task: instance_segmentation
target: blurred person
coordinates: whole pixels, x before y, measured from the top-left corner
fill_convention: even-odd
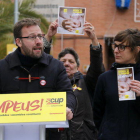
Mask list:
[[[0,93],[2,94],[19,93],[24,93],[47,92],[57,92],[66,91],[67,101],[66,117],[69,120],[73,118],[73,115],[74,109],[76,105],[76,100],[71,87],[70,81],[67,76],[65,68],[63,65],[64,64],[51,56],[51,55],[44,53],[44,50],[43,45],[44,47],[43,39],[45,35],[45,34],[42,33],[40,26],[40,21],[36,19],[29,18],[25,18],[17,22],[14,26],[14,36],[16,44],[18,47],[14,52],[7,55],[5,59],[1,60],[0,61]],[[50,140],[56,140],[56,138],[60,136],[54,131],[53,131],[52,135],[48,135],[50,136]]]
[[[74,116],[72,120],[70,122],[70,128],[68,129],[64,129],[61,133],[61,140],[95,140],[96,138],[97,132],[94,124],[93,117],[92,107],[94,92],[95,86],[99,75],[103,72],[104,72],[104,67],[102,63],[102,48],[100,44],[98,42],[95,32],[95,30],[91,23],[87,22],[84,25],[84,29],[88,36],[91,40],[92,44],[90,46],[90,65],[86,75],[84,75],[80,72],[78,70],[80,63],[80,61],[78,55],[73,48],[66,48],[59,53],[58,58],[61,62],[62,61],[66,69],[67,74],[71,82],[75,96],[76,96],[77,104],[76,108],[74,112]],[[50,45],[50,42],[52,38],[56,33],[56,32],[58,25],[57,21],[54,22],[53,21],[49,27],[46,37],[48,43],[46,44]]]
[[[140,58],[140,30],[136,29],[127,29],[122,31],[121,31],[116,35],[114,39],[114,43],[112,45],[113,50],[115,59],[115,63],[112,64],[112,68],[108,71],[100,75],[98,80],[96,89],[95,90],[93,110],[94,112],[94,118],[95,124],[96,126],[99,131],[98,140],[139,140],[140,138],[140,83],[140,66],[139,62]],[[119,101],[118,87],[117,82],[117,68],[122,68],[124,67],[133,67],[134,69],[134,75],[135,79],[130,82],[128,81],[128,85],[126,86],[130,86],[126,88],[130,89],[129,88],[136,93],[136,100],[131,100]],[[121,81],[126,81],[126,79],[121,79]]]

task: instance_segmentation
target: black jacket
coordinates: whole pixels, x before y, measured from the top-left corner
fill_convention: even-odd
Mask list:
[[[104,71],[104,68],[102,62],[102,49],[96,50],[90,49],[90,66],[88,70],[87,75],[83,75],[79,72],[75,73],[72,79],[71,78],[71,83],[73,87],[73,90],[77,100],[77,104],[74,112],[74,116],[72,120],[70,122],[70,131],[69,133],[67,132],[69,135],[67,139],[68,140],[94,140],[96,136],[96,132],[95,127],[93,120],[92,105],[91,103],[93,99],[94,91],[95,86],[99,75]],[[66,140],[66,138],[62,138],[61,140]]]
[[[86,85],[84,77],[80,72],[76,72],[78,73],[75,73],[73,79],[72,78],[71,82],[73,86],[74,93],[76,97],[77,101],[77,104],[74,112],[74,116],[72,120],[70,122],[70,130],[71,136],[70,134],[71,140],[94,140],[95,128],[94,122],[93,121],[93,117],[92,108]]]
[[[51,56],[45,53],[44,52],[42,56],[40,59],[29,71],[22,66],[18,55],[18,48],[16,51],[8,55],[5,59],[1,60],[0,61],[0,92],[1,94],[20,93],[25,93],[44,92],[55,92],[66,91],[67,93],[67,106],[72,109],[72,112],[74,110],[76,103],[75,97],[72,90],[71,86],[70,81],[67,77],[67,76],[63,63],[58,60],[55,59]],[[20,78],[28,78],[29,76],[30,74],[32,78],[33,77],[39,77],[39,79],[31,79],[30,83],[28,79],[27,80],[21,79]],[[41,80],[45,80],[46,81],[46,85],[41,85]]]
[[[114,63],[112,69],[100,75],[95,92],[94,101],[94,120],[96,125],[99,130],[99,133],[98,140],[140,140],[140,97],[136,97],[136,100],[120,101],[119,100],[118,94],[117,77],[117,73],[116,68],[119,67],[134,67],[134,79],[140,81],[140,64],[130,65],[121,65]]]

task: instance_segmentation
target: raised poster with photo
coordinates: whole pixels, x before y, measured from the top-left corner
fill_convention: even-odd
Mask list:
[[[58,14],[58,24],[57,33],[62,34],[71,34],[80,35],[84,35],[83,26],[85,22],[85,20],[86,8],[76,7],[59,7]]]
[[[134,100],[136,99],[135,94],[135,92],[131,90],[130,85],[129,87],[131,80],[134,80],[134,74],[133,67],[125,67],[123,68],[117,68],[117,75],[118,83],[118,87],[119,101],[126,100]]]

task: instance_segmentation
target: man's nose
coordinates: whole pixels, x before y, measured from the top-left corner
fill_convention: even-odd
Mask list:
[[[41,39],[37,36],[35,40],[36,43],[42,43],[43,41],[43,39]]]

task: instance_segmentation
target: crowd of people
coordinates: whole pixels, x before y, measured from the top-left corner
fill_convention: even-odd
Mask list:
[[[14,52],[8,55],[4,59],[0,60],[0,94],[15,93],[23,93],[46,92],[58,92],[65,91],[67,96],[66,109],[66,117],[69,122],[69,128],[62,129],[58,128],[54,128],[46,129],[46,140],[140,140],[140,65],[140,30],[136,29],[128,29],[121,31],[114,37],[114,41],[112,45],[112,50],[114,54],[115,61],[110,69],[105,72],[102,55],[102,46],[99,42],[96,35],[94,26],[90,22],[85,22],[83,26],[84,31],[92,42],[89,44],[90,60],[90,64],[86,75],[83,75],[78,69],[80,65],[80,61],[77,53],[73,48],[73,46],[66,46],[58,55],[58,59],[53,58],[50,54],[52,38],[57,32],[58,24],[57,20],[51,23],[46,35],[41,31],[39,19],[26,18],[19,21],[15,24],[13,33],[14,33],[15,42],[18,47]],[[126,67],[133,67],[134,71],[134,80],[125,78],[125,85],[127,82],[128,89],[136,93],[136,100],[131,100],[119,101],[119,96],[118,92],[119,90],[117,75],[117,68],[123,68]],[[49,85],[41,85],[40,83],[42,75]],[[30,77],[39,77],[33,81],[35,82],[30,82]],[[22,80],[22,77],[26,77],[27,80]],[[122,78],[118,80],[122,83]],[[122,92],[122,85],[121,90]]]

